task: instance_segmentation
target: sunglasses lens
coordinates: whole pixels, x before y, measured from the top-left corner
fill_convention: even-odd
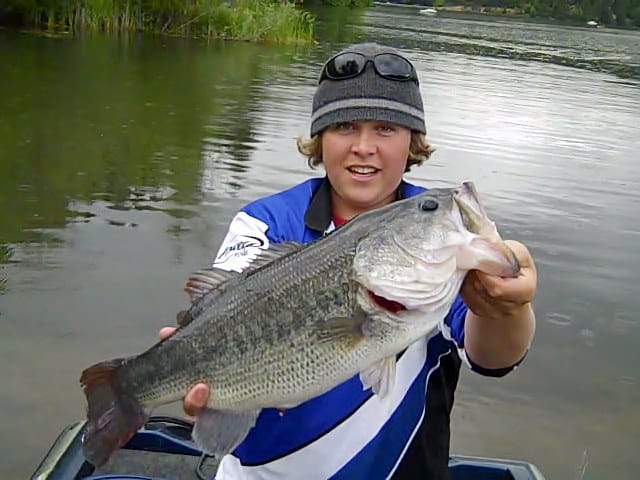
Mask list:
[[[364,70],[368,61],[373,61],[375,69],[380,76],[393,80],[403,81],[412,79],[417,81],[417,77],[411,63],[406,59],[398,55],[389,53],[378,54],[373,57],[367,57],[363,54],[352,52],[347,52],[336,56],[327,63],[321,77],[339,80],[355,77],[361,74]]]
[[[355,76],[362,72],[366,63],[366,59],[363,55],[356,53],[344,53],[331,60],[326,66],[326,72],[329,78],[336,79],[342,79]]]
[[[379,74],[384,77],[392,79],[405,80],[411,78],[413,74],[413,70],[411,64],[405,59],[397,55],[391,54],[378,54],[374,60],[375,66]]]

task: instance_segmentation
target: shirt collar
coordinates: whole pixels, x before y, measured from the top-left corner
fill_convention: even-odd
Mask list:
[[[304,220],[307,227],[318,232],[325,232],[331,229],[332,224],[331,199],[331,186],[326,175],[313,195],[312,199],[305,214]],[[403,179],[400,184],[397,193],[396,200],[401,200],[406,198],[406,184]]]
[[[305,214],[305,223],[308,228],[320,232],[325,232],[330,226],[332,222],[331,203],[331,187],[327,177],[325,176],[323,180],[315,192]]]

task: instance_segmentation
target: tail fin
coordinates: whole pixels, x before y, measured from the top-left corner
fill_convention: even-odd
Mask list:
[[[127,442],[147,420],[148,414],[137,400],[126,392],[119,384],[117,374],[123,363],[123,359],[117,359],[96,364],[83,371],[80,379],[88,404],[87,425],[83,438],[83,448],[86,459],[96,467],[103,465],[116,450],[126,444]]]

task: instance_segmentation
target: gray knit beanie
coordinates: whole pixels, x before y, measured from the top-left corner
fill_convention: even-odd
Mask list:
[[[313,100],[310,133],[312,137],[331,125],[342,122],[361,120],[374,120],[391,122],[422,133],[426,133],[422,98],[417,81],[401,81],[385,78],[377,74],[372,62],[368,62],[363,72],[359,75],[351,78],[336,80],[325,78],[321,80],[316,90]],[[371,57],[380,53],[391,53],[403,56],[397,50],[373,43],[354,44],[339,53],[357,52]]]

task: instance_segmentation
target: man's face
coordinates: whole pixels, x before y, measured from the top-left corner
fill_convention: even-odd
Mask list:
[[[410,149],[411,133],[409,129],[389,122],[379,121],[356,121],[336,124],[326,129],[322,134],[322,157],[324,166],[333,189],[332,197],[334,213],[344,218],[349,219],[357,214],[389,203],[395,199],[396,193],[406,167]]]

